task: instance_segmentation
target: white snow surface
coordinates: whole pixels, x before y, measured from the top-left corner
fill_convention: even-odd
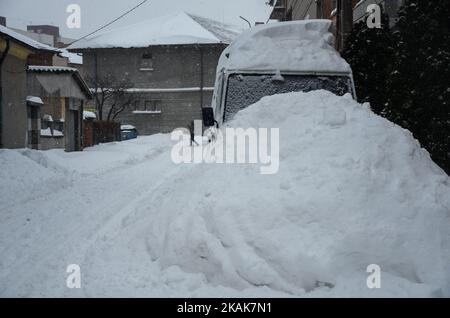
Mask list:
[[[27,96],[26,100],[28,101],[26,102],[31,102],[36,104],[40,104],[42,105],[44,104],[41,98],[40,97],[32,96]]]
[[[236,70],[270,70],[316,72],[351,72],[351,68],[333,47],[333,36],[329,31],[331,24],[331,20],[304,20],[289,22],[277,22],[255,27],[244,32],[222,53],[218,66],[218,72],[223,69]]]
[[[4,26],[0,25],[0,33],[4,34],[24,44],[37,50],[42,50],[54,52],[56,53],[60,51],[59,49],[52,47],[42,43],[36,41],[9,28]]]
[[[66,153],[62,151],[0,150],[0,296],[103,297],[107,296],[148,297],[419,297],[450,296],[450,179],[431,159],[409,132],[374,114],[367,105],[359,105],[348,95],[339,97],[324,91],[293,93],[268,97],[238,113],[229,127],[280,128],[280,172],[273,176],[260,175],[259,165],[188,164],[175,166],[169,155],[173,144],[169,135],[157,135],[119,143],[103,144],[80,153]],[[82,289],[67,289],[66,284],[68,264],[80,264]],[[381,289],[368,289],[366,267],[377,263],[381,268]]]
[[[121,130],[135,130],[136,128],[135,126],[131,125],[121,125]]]
[[[147,47],[153,45],[168,45],[201,44],[229,43],[240,33],[234,26],[230,26],[208,19],[196,16],[183,12],[177,13],[147,20],[141,22],[102,33],[98,33],[74,43],[67,48],[70,49],[105,48],[115,47],[120,48]]]

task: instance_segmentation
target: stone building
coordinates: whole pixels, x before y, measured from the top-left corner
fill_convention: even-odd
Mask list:
[[[167,133],[178,127],[187,127],[193,120],[201,118],[201,108],[210,104],[214,85],[216,69],[219,57],[226,46],[238,35],[239,31],[219,22],[185,13],[178,13],[172,15],[156,18],[82,39],[68,47],[71,52],[83,53],[83,65],[78,69],[95,91],[99,91],[99,82],[106,78],[113,78],[116,82],[124,81],[129,84],[123,87],[129,102],[123,111],[114,119],[122,123],[135,126],[141,135],[148,135],[162,132]],[[98,117],[104,120],[114,118],[106,118],[111,108],[107,107]]]
[[[40,43],[4,26],[0,26],[0,148],[23,148],[42,149],[63,148],[67,151],[75,151],[82,150],[82,117],[84,102],[91,97],[90,89],[84,81],[76,68],[67,67],[69,59],[61,56],[62,51],[44,44]],[[56,60],[62,63],[66,62],[65,66],[53,66]]]

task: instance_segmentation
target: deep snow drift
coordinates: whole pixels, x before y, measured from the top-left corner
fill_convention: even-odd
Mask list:
[[[61,152],[0,151],[1,196],[0,233],[0,296],[162,296],[177,297],[304,296],[308,297],[363,296],[371,297],[450,296],[450,179],[431,160],[410,133],[372,113],[367,106],[358,104],[348,96],[338,97],[324,90],[307,93],[294,93],[267,97],[237,114],[229,127],[280,128],[280,171],[274,175],[261,175],[259,165],[240,165],[206,164],[176,165],[170,160],[171,143],[168,135],[159,135],[122,143],[98,146],[83,153],[65,154]],[[82,272],[82,287],[79,291],[65,288],[66,266],[73,263],[80,264]],[[368,289],[366,267],[377,263],[381,268],[381,289]],[[44,184],[60,185],[42,190]],[[35,179],[45,177],[42,183]]]
[[[160,202],[158,214],[149,222],[147,233],[151,256],[163,266],[177,265],[184,271],[204,274],[208,282],[240,289],[255,286],[267,286],[272,289],[294,294],[301,294],[303,289],[310,292],[323,283],[335,286],[334,290],[321,290],[321,295],[414,295],[439,294],[444,291],[449,296],[450,268],[450,179],[430,160],[429,156],[412,137],[410,133],[375,115],[369,110],[353,101],[349,95],[340,98],[324,91],[307,93],[295,93],[269,97],[239,113],[229,126],[263,128],[280,127],[280,172],[274,176],[261,176],[256,166],[196,166],[188,177],[176,183],[170,192],[178,198],[175,202],[169,194]],[[378,264],[384,273],[381,292],[369,291],[365,285],[366,267],[371,264]]]

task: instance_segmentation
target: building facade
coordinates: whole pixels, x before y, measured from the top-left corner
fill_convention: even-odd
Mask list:
[[[39,107],[39,103],[28,102],[27,71],[29,60],[40,54],[46,56],[50,56],[57,53],[57,50],[46,46],[21,35],[3,26],[0,26],[0,148],[24,148],[30,145],[38,144],[39,135],[35,135],[38,131],[30,126],[37,127],[34,108],[30,110],[30,107]]]
[[[87,79],[93,89],[92,82],[97,83],[108,77],[118,81],[125,81],[126,100],[131,102],[114,118],[108,116],[111,109],[108,105],[98,117],[104,120],[115,120],[127,125],[134,125],[140,135],[147,135],[170,132],[175,128],[188,127],[193,120],[201,118],[202,107],[208,106],[211,102],[217,65],[221,53],[238,33],[215,21],[182,13],[162,18],[161,22],[165,27],[152,20],[124,29],[114,30],[107,34],[82,43],[76,43],[67,49],[83,54],[83,65],[79,67],[81,74]],[[132,43],[128,43],[126,38],[121,40],[122,32],[135,34]],[[95,85],[94,91],[99,89],[99,85]],[[167,35],[166,29],[172,30]]]

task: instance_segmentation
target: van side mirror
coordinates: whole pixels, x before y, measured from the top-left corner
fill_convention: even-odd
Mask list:
[[[202,108],[203,123],[205,127],[210,127],[214,126],[216,122],[214,116],[214,112],[212,107],[206,107]]]

